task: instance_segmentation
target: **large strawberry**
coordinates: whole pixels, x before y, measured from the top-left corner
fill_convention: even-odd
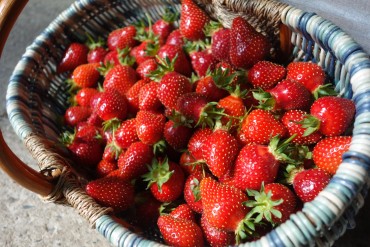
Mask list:
[[[231,170],[234,164],[234,161],[237,156],[239,152],[238,143],[236,139],[229,133],[225,130],[221,129],[217,129],[210,135],[205,138],[203,145],[203,149],[202,154],[205,161],[209,169],[213,175],[219,178],[224,176],[228,172]]]
[[[181,33],[186,39],[193,40],[197,40],[205,38],[205,35],[203,30],[205,26],[210,20],[209,16],[198,6],[191,0],[183,0],[181,6],[180,29]]]
[[[109,89],[109,90],[104,91],[100,97],[100,99],[97,104],[96,109],[96,111],[99,117],[105,121],[107,121],[116,118],[122,120],[126,119],[128,109],[126,97],[117,91],[113,89]]]
[[[134,204],[134,189],[133,185],[129,182],[125,180],[115,177],[103,177],[105,178],[100,178],[92,181],[87,184],[86,189],[87,194],[96,200],[100,205],[110,207],[116,212],[121,212],[127,209]]]
[[[74,42],[69,45],[67,49],[63,54],[60,62],[57,67],[57,73],[61,73],[74,70],[77,66],[87,63],[87,55],[89,50],[87,46],[84,44],[76,42]]]
[[[286,70],[282,65],[274,63],[269,61],[264,60],[258,62],[252,66],[252,67],[248,72],[248,81],[256,88],[262,88],[263,90],[267,90],[272,88],[279,82],[285,78],[286,74]]]
[[[170,215],[161,215],[158,219],[157,224],[162,235],[166,243],[172,246],[185,247],[204,247],[204,241],[202,231],[200,227],[193,221],[174,217]]]
[[[132,26],[128,26],[121,28],[116,29],[110,32],[107,39],[107,44],[109,49],[112,50],[122,49],[128,47],[133,47],[137,44],[137,40],[135,38],[136,34],[136,30],[135,26],[130,25]]]
[[[188,142],[192,135],[193,131],[192,129],[186,126],[177,123],[171,120],[169,120],[165,123],[163,134],[164,132],[164,137],[167,142],[170,146],[176,150],[186,149]]]
[[[115,132],[114,135],[114,139],[116,143],[119,147],[123,149],[127,149],[132,143],[139,141],[136,130],[136,120],[137,119],[133,118],[132,119],[128,119],[122,122]]]
[[[136,71],[131,67],[127,65],[116,65],[106,73],[105,78],[103,83],[103,87],[105,90],[109,88],[112,88],[116,90],[123,95],[125,95],[130,88],[137,82],[138,77]]]
[[[192,72],[192,67],[190,62],[186,54],[182,48],[183,47],[175,46],[177,45],[164,44],[158,51],[158,53],[156,57],[157,62],[162,63],[161,59],[162,60],[166,60],[167,59],[173,63],[173,70],[185,76],[190,77]]]
[[[149,145],[153,145],[159,141],[160,141],[163,135],[163,130],[165,125],[166,119],[164,115],[159,113],[156,113],[148,111],[139,111],[136,116],[136,131],[139,139],[144,143]]]
[[[183,171],[179,165],[171,161],[170,162],[167,157],[161,160],[154,159],[148,173],[143,175],[144,181],[148,181],[148,187],[151,191],[154,197],[158,200],[162,202],[170,202],[175,200],[180,197],[183,191],[184,185],[185,180]]]
[[[232,24],[230,31],[230,48],[229,53],[231,62],[234,66],[247,69],[253,66],[257,62],[265,59],[269,53],[271,45],[266,37],[260,33],[254,30],[254,29],[246,20],[241,17],[237,17],[233,19]]]
[[[197,160],[202,160],[203,158],[203,154],[202,154],[204,146],[204,142],[208,136],[212,134],[212,130],[209,128],[200,128],[195,130],[188,143],[188,149],[191,155]]]
[[[350,136],[336,136],[332,137],[327,137],[318,142],[315,146],[312,153],[313,155],[313,160],[316,166],[332,175],[334,175],[342,161],[342,156],[344,152],[348,151],[352,137]]]

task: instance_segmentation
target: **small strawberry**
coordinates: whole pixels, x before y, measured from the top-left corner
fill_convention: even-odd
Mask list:
[[[308,202],[313,200],[326,186],[330,180],[330,175],[323,170],[319,169],[307,169],[309,170],[304,170],[296,174],[293,179],[293,187],[296,194],[303,202]]]
[[[316,166],[332,175],[334,175],[342,161],[342,156],[349,148],[352,138],[351,136],[336,136],[334,137],[327,137],[318,142],[315,146],[312,153],[313,155],[313,160]]]
[[[130,145],[125,152],[120,155],[118,159],[118,168],[120,169],[121,173],[120,177],[126,180],[130,180],[138,178],[142,175],[148,172],[148,166],[151,162],[153,157],[153,151],[152,147],[141,142],[135,142]]]
[[[203,235],[201,229],[195,222],[188,220],[176,218],[170,215],[161,215],[158,219],[157,224],[162,235],[166,243],[172,246],[185,247],[204,247],[204,242]]]
[[[77,89],[84,88],[95,88],[100,78],[100,74],[98,70],[99,64],[100,63],[86,63],[88,64],[83,64],[78,66],[74,69],[72,74],[72,78],[67,80],[67,81],[71,86],[70,90],[72,91]]]
[[[239,151],[237,140],[230,134],[226,131],[221,129],[216,130],[210,135],[206,137],[203,143],[203,150],[202,152],[203,158],[212,174],[218,178],[222,177],[231,170],[234,164],[234,161],[238,155]]]
[[[198,6],[191,0],[183,0],[181,6],[180,29],[181,33],[186,39],[193,40],[197,40],[205,38],[205,35],[203,30],[206,25],[210,20],[209,16]]]
[[[287,133],[287,130],[283,124],[278,120],[274,116],[271,112],[265,110],[259,109],[255,109],[250,112],[244,119],[241,124],[240,131],[239,129],[240,134],[245,135],[245,138],[254,143],[263,144],[268,144],[271,138],[277,135],[281,137],[285,137]]]
[[[77,105],[83,106],[86,107],[90,107],[91,105],[91,98],[99,92],[97,89],[93,88],[83,88],[79,90],[78,91],[76,94],[74,99]]]
[[[91,110],[89,107],[79,106],[70,106],[72,107],[68,107],[64,115],[64,119],[66,124],[70,126],[76,126],[80,123],[85,121],[89,118],[91,114]]]
[[[218,228],[211,226],[208,222],[204,214],[202,214],[201,219],[201,225],[203,232],[205,238],[210,245],[210,246],[214,247],[229,246],[234,246],[235,244],[235,235],[233,232],[221,230]]]
[[[116,162],[109,161],[105,159],[102,159],[98,164],[95,171],[97,175],[99,178],[107,176],[110,173],[118,168]]]
[[[158,41],[150,40],[145,40],[139,45],[135,47],[131,50],[130,54],[135,60],[137,64],[140,64],[144,62],[149,59],[154,59],[154,58],[158,51],[159,47]]]
[[[237,86],[236,89],[227,96],[223,98],[218,101],[218,106],[223,109],[224,109],[224,113],[231,117],[224,116],[220,119],[223,125],[227,125],[230,120],[231,127],[235,127],[239,126],[240,122],[240,119],[246,114],[247,110],[244,103],[243,98],[245,97],[246,91],[241,91],[239,86]]]
[[[260,88],[264,90],[272,89],[276,84],[285,78],[286,74],[286,70],[282,65],[274,63],[269,61],[264,60],[258,62],[252,66],[252,67],[248,72],[248,81],[256,88]]]
[[[189,52],[190,61],[193,69],[198,76],[201,77],[206,76],[207,72],[209,71],[213,71],[218,61],[215,59],[210,49],[203,49],[205,50]]]
[[[102,147],[100,143],[95,141],[93,142],[87,142],[73,141],[69,144],[67,144],[67,147],[71,154],[72,159],[78,167],[82,167],[90,169],[93,168],[93,170],[100,161],[101,161],[102,157],[103,151]]]
[[[91,125],[86,122],[82,122],[78,124],[75,129],[75,135],[74,137],[76,141],[87,142],[97,142],[102,143],[102,138],[101,133],[100,135],[101,130],[99,127],[92,125]]]
[[[230,56],[230,60],[233,65],[239,68],[243,68],[247,69],[250,68],[259,61],[264,60],[268,56],[271,45],[266,37],[260,33],[254,30],[254,29],[246,20],[241,17],[237,17],[232,21],[232,25],[230,31],[230,48],[229,52]]]
[[[150,73],[156,70],[158,66],[156,61],[153,57],[153,59],[148,59],[140,64],[138,66],[136,69],[137,74],[143,79],[147,77]]]
[[[137,119],[133,118],[132,119],[128,119],[122,122],[115,132],[114,133],[114,139],[116,143],[119,147],[123,149],[127,149],[132,144],[135,142],[139,141],[136,130],[136,120]]]
[[[103,63],[105,57],[108,52],[108,51],[105,47],[105,42],[103,38],[102,37],[98,37],[97,40],[93,40],[95,39],[89,34],[87,34],[87,36],[88,40],[87,40],[86,44],[89,49],[89,51],[87,55],[87,62],[90,63]]]
[[[99,101],[96,107],[96,111],[99,117],[105,121],[107,121],[115,118],[120,120],[124,120],[126,118],[128,109],[127,104],[127,99],[117,91],[112,89],[103,92]]]
[[[166,8],[164,13],[159,20],[158,20],[152,25],[152,29],[154,34],[159,36],[161,40],[166,40],[167,38],[170,34],[175,28],[173,24],[178,18],[178,13],[173,11],[169,8]]]
[[[233,74],[229,75],[229,71],[228,69],[224,70],[220,68],[218,68],[198,80],[197,83],[195,91],[196,92],[203,95],[207,98],[208,101],[218,101],[228,95],[228,93],[226,89],[232,82],[235,77]]]
[[[139,94],[141,90],[144,86],[150,82],[150,80],[146,79],[140,79],[142,80],[138,80],[125,94],[128,102],[128,109],[129,115],[135,116],[139,109]]]
[[[163,132],[164,138],[167,142],[173,149],[178,150],[185,149],[187,146],[189,140],[193,132],[194,131],[190,128],[186,126],[177,124],[171,120],[168,120],[165,125],[164,128]]]
[[[172,31],[167,38],[166,43],[166,44],[173,45],[180,47],[183,47],[185,44],[185,40],[181,33],[180,29],[176,29]]]
[[[103,85],[104,90],[109,89],[114,89],[116,90],[123,95],[125,95],[130,88],[137,82],[138,78],[136,71],[131,67],[127,65],[116,65],[106,73]]]
[[[94,199],[103,206],[110,207],[116,212],[121,212],[126,210],[134,204],[134,187],[128,182],[122,179],[115,177],[105,177],[94,180],[90,182],[86,185],[86,193]]]
[[[207,128],[200,128],[195,130],[188,143],[188,149],[190,154],[197,160],[203,160],[203,154],[202,154],[204,147],[204,142],[208,136],[212,134],[212,130],[211,129],[206,127]]]
[[[284,110],[291,110],[296,109],[305,110],[309,110],[310,107],[313,101],[311,93],[301,84],[295,81],[288,79],[286,79],[281,81],[274,87],[267,92],[262,90],[253,93],[254,98],[259,101],[259,107],[263,109],[275,111]]]
[[[136,116],[136,130],[138,138],[144,143],[148,145],[153,145],[162,139],[163,135],[163,130],[165,125],[166,119],[164,115],[159,113],[156,113],[148,111],[139,111]]]
[[[143,175],[144,181],[148,181],[148,187],[156,199],[162,202],[170,202],[175,200],[179,198],[183,191],[185,179],[184,174],[180,166],[174,162],[170,161],[166,158],[161,161],[154,159],[148,173]]]
[[[188,204],[184,203],[179,205],[171,211],[169,215],[170,215],[175,218],[180,219],[188,220],[192,221],[196,223],[195,215],[191,208],[190,208]]]
[[[75,42],[69,45],[63,55],[60,62],[57,66],[57,74],[61,73],[74,70],[77,66],[88,63],[87,62],[87,55],[89,50],[87,46],[81,43]]]
[[[110,32],[107,39],[107,44],[109,49],[111,50],[122,49],[128,47],[133,47],[138,43],[135,39],[136,33],[136,28],[133,26],[127,26],[122,28],[116,29]]]

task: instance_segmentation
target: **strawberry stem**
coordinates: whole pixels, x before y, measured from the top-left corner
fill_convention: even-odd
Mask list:
[[[162,161],[160,161],[155,158],[153,159],[152,164],[151,166],[148,166],[149,170],[150,171],[142,176],[144,180],[144,181],[148,181],[147,190],[152,184],[156,183],[158,187],[158,189],[161,193],[162,185],[165,183],[169,180],[174,172],[169,170],[169,166],[168,159],[166,156]]]

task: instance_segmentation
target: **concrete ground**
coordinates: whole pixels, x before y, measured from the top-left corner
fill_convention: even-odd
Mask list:
[[[35,246],[41,247],[52,246],[68,247],[73,246],[97,246],[102,247],[110,245],[99,233],[89,227],[88,223],[78,215],[72,208],[43,202],[38,196],[22,188],[7,177],[1,170],[0,173],[0,246],[8,247]],[[41,0],[32,0],[27,5],[15,26],[9,38],[0,61],[0,96],[1,100],[0,117],[0,125],[5,138],[14,152],[25,162],[35,167],[32,159],[14,133],[7,119],[5,108],[5,97],[7,81],[16,63],[23,53],[25,48],[61,11],[68,7],[72,0],[45,1]],[[361,19],[363,14],[368,12],[370,4],[365,0],[352,2],[350,6],[342,6],[350,4],[343,0],[336,2],[336,8],[333,15],[327,15],[338,24],[342,24],[346,31],[352,35],[368,52],[370,46],[368,42],[370,33],[368,25],[368,19]],[[355,230],[347,231],[346,235],[336,242],[336,246],[355,246],[362,247],[369,246],[370,239],[367,219],[370,219],[370,201],[369,198],[357,218],[357,226]],[[317,1],[297,1],[288,2],[310,11],[314,11],[324,16],[327,9],[318,7]],[[352,10],[361,21],[349,21],[354,16],[349,14]],[[326,1],[328,7],[335,1]]]

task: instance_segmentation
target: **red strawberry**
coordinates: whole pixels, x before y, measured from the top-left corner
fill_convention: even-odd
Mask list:
[[[158,219],[157,224],[162,235],[166,243],[172,246],[185,247],[203,247],[204,245],[203,235],[201,229],[197,224],[192,221],[183,219],[179,219],[174,217],[170,215],[161,215]]]
[[[61,73],[74,70],[79,65],[87,63],[87,55],[89,50],[87,46],[83,44],[75,42],[69,45],[67,49],[64,53],[60,62],[57,67],[57,73]]]
[[[108,52],[108,50],[103,46],[105,46],[105,42],[103,38],[102,37],[98,37],[98,39],[96,40],[89,34],[87,34],[88,41],[86,43],[89,49],[89,51],[87,55],[87,62],[90,63],[103,63],[105,57]]]
[[[201,225],[203,232],[205,238],[210,245],[210,246],[214,247],[229,246],[234,246],[235,244],[235,235],[233,232],[221,230],[217,228],[210,225],[207,220],[204,214],[202,214],[201,219]]]
[[[172,31],[167,38],[166,43],[166,44],[173,45],[177,46],[182,47],[185,45],[185,41],[184,38],[181,33],[180,29],[176,29]]]
[[[242,123],[241,122],[240,134],[244,135],[250,142],[261,144],[268,144],[271,138],[277,135],[281,137],[286,136],[287,132],[286,128],[281,122],[277,120],[271,112],[260,109],[255,109],[250,112],[244,119]]]
[[[178,14],[170,10],[172,9],[166,9],[165,12],[160,19],[155,22],[152,26],[153,33],[156,35],[158,35],[161,40],[166,40],[170,33],[174,30],[174,26],[173,24],[178,18]]]
[[[177,104],[178,98],[184,94],[192,91],[192,86],[188,78],[176,72],[171,72],[164,75],[159,83],[157,91],[157,97],[165,107],[171,110],[177,110]]]
[[[127,26],[122,28],[116,29],[109,33],[107,40],[107,44],[109,49],[112,50],[122,49],[128,47],[134,47],[137,43],[137,42],[135,38],[136,34],[136,28],[133,26]]]
[[[156,225],[158,218],[160,215],[160,208],[162,204],[162,203],[155,199],[151,193],[150,191],[143,191],[135,195],[135,206],[136,214],[134,215],[135,219],[135,222],[140,226],[148,228],[149,227]]]
[[[230,31],[230,48],[229,52],[230,56],[230,60],[233,65],[237,67],[247,69],[252,67],[256,63],[266,58],[269,52],[271,46],[267,38],[260,33],[254,30],[254,29],[246,20],[241,17],[237,17],[232,21],[232,25]]]
[[[130,182],[124,180],[116,177],[103,177],[105,178],[100,178],[92,181],[87,184],[86,189],[87,194],[97,201],[100,205],[108,207],[112,207],[115,212],[121,212],[127,209],[134,204],[134,189]]]
[[[202,172],[203,170],[203,163],[201,162],[197,162],[197,160],[187,151],[186,151],[182,153],[179,160],[179,164],[183,170],[186,176],[196,172]],[[200,150],[200,154],[201,156],[201,152]]]
[[[272,89],[276,84],[285,78],[286,74],[286,70],[282,65],[267,61],[263,60],[265,61],[260,61],[253,65],[252,67],[248,72],[248,81],[256,88],[260,88],[264,90]]]
[[[103,83],[103,87],[105,90],[111,88],[116,90],[123,95],[125,95],[130,88],[135,84],[138,78],[136,71],[131,67],[127,65],[116,65],[106,73],[105,78]]]
[[[229,121],[231,121],[231,125],[232,127],[236,127],[238,126],[240,122],[239,118],[242,118],[246,113],[246,108],[244,104],[243,99],[244,92],[240,92],[239,88],[229,95],[223,98],[218,101],[218,106],[224,109],[224,113],[235,118],[230,118],[226,116],[222,117],[221,121],[223,125],[227,125]]]
[[[148,172],[148,166],[151,162],[153,157],[153,148],[141,142],[135,142],[128,147],[126,151],[119,156],[118,161],[118,168],[120,169],[121,173],[120,177],[126,180],[130,180],[138,178],[142,175]]]
[[[244,226],[244,219],[249,210],[243,203],[247,201],[248,199],[247,195],[241,190],[235,187],[222,184],[211,178],[204,178],[200,184],[200,189],[203,207],[203,214],[210,226],[223,230],[233,232],[237,235],[240,235],[239,231],[244,232],[247,236],[250,230],[248,232],[247,226]]]
[[[98,92],[98,90],[94,88],[81,88],[77,93],[75,97],[75,100],[77,104],[78,105],[86,107],[90,107],[91,103],[92,96],[93,98]]]
[[[202,152],[203,158],[213,175],[219,178],[222,177],[232,169],[235,160],[239,152],[238,144],[236,139],[230,134],[226,131],[221,129],[216,130],[210,135],[206,137],[203,143],[203,150]]]
[[[295,212],[296,208],[296,197],[294,193],[286,186],[282,184],[278,183],[271,183],[261,187],[261,191],[249,190],[248,193],[249,196],[255,198],[246,203],[247,206],[252,208],[253,214],[257,221],[264,219],[265,220],[273,225],[283,223],[288,220],[291,214]]]
[[[165,124],[166,119],[164,115],[148,111],[140,111],[137,113],[136,120],[136,131],[139,138],[142,142],[149,145],[153,145],[159,141],[160,141],[163,135],[163,131]]]
[[[164,138],[173,149],[178,150],[185,149],[187,146],[189,140],[193,132],[194,131],[190,128],[186,126],[182,125],[178,125],[174,122],[172,120],[168,120],[165,125],[163,130]]]
[[[96,110],[99,117],[105,121],[110,120],[116,118],[122,120],[126,118],[127,114],[127,99],[117,91],[110,89],[112,90],[107,90],[103,92],[98,103],[97,104]]]
[[[143,79],[147,77],[151,72],[156,70],[158,65],[157,64],[156,60],[154,58],[152,59],[148,59],[140,64],[138,66],[136,69],[137,74]]]
[[[202,171],[197,171],[192,173],[187,177],[187,178],[185,182],[184,191],[184,198],[186,202],[192,210],[196,212],[201,214],[203,211],[202,200],[200,194],[200,184],[201,180],[205,177],[209,177],[209,173],[205,173],[205,176]]]
[[[185,76],[190,77],[192,72],[192,69],[191,64],[185,53],[181,47],[175,45],[165,44],[158,51],[157,58],[156,56],[157,62],[160,62],[160,59],[165,60],[166,58],[170,60],[170,61],[174,61],[174,71],[175,71]]]
[[[117,165],[116,162],[109,161],[105,159],[102,159],[98,164],[96,168],[96,173],[99,178],[107,176],[108,174],[117,169]]]
[[[336,136],[334,137],[327,137],[318,142],[315,146],[313,150],[313,160],[316,166],[332,175],[334,175],[342,161],[342,156],[344,152],[348,151],[352,138],[351,136]]]
[[[288,79],[286,79],[279,82],[275,87],[271,89],[267,92],[262,90],[253,93],[254,98],[259,101],[259,107],[268,110],[278,111],[279,110],[291,110],[296,109],[305,110],[309,110],[312,102],[312,97],[310,92],[301,84],[295,81]]]
[[[310,169],[308,170],[304,170],[298,173],[294,176],[293,183],[293,187],[295,192],[300,199],[304,202],[308,202],[313,200],[326,186],[330,182],[330,178],[329,174],[324,171],[320,169]]]
[[[149,172],[142,177],[144,177],[144,181],[148,181],[148,187],[151,191],[154,197],[158,200],[162,202],[170,202],[175,200],[180,197],[183,191],[184,185],[185,180],[183,171],[179,165],[165,158],[164,160],[160,161],[154,159]]]
[[[181,6],[180,29],[181,33],[186,39],[193,40],[197,40],[205,38],[205,35],[203,30],[206,25],[210,20],[209,16],[198,6],[191,0],[183,0]]]
[[[211,47],[212,54],[217,60],[221,61],[225,61],[229,62],[230,60],[229,56],[230,44],[230,29],[224,28],[219,28],[218,30],[214,32],[212,36]]]
[[[228,95],[228,92],[223,88],[217,85],[223,84],[222,83],[224,82],[216,83],[215,81],[216,77],[212,76],[212,73],[211,75],[200,78],[197,82],[195,92],[204,95],[209,102],[212,101],[217,101]],[[224,77],[217,77],[223,80],[222,78],[227,79]],[[216,70],[215,73],[218,73],[219,70]]]
[[[302,145],[315,144],[322,138],[322,134],[318,131],[316,131],[308,135],[304,135],[306,129],[304,129],[302,125],[298,123],[301,122],[307,117],[307,113],[305,111],[297,110],[290,110],[285,112],[282,118],[282,122],[287,129],[289,133],[289,137],[295,135],[294,140],[293,138],[292,143],[294,143]]]
[[[136,130],[136,120],[137,119],[133,118],[132,119],[128,119],[122,122],[114,134],[114,139],[116,143],[119,147],[123,149],[127,149],[132,144],[135,142],[139,141]]]
[[[198,76],[201,77],[205,76],[208,70],[213,71],[218,61],[215,59],[210,49],[204,49],[206,50],[190,52],[189,55],[191,60],[191,64],[193,69]]]
[[[66,124],[70,126],[78,126],[76,125],[87,120],[91,114],[91,109],[87,107],[81,106],[72,106],[68,108],[67,109],[64,115],[64,119]]]
[[[149,80],[147,79],[142,79],[138,81],[125,93],[128,103],[129,110],[128,110],[131,115],[135,116],[139,109],[139,102],[140,102],[139,98],[139,94],[141,90],[145,85],[149,83]]]
[[[153,59],[157,53],[159,48],[159,44],[152,40],[147,40],[145,41],[144,41],[139,45],[135,47],[131,50],[130,54],[135,60],[137,64],[140,64],[149,59]]]
[[[139,104],[139,109],[142,110],[156,111],[160,109],[162,105],[157,96],[157,92],[159,84],[157,82],[151,81],[150,82],[142,87],[138,94]]]
[[[212,134],[212,130],[209,128],[200,128],[196,130],[195,130],[193,134],[188,143],[188,149],[191,155],[197,160],[202,160],[203,158],[202,149],[203,151],[204,146],[204,142],[208,136]]]
[[[72,158],[79,167],[91,168],[95,168],[97,164],[101,161],[103,153],[103,151],[100,143],[98,142],[73,142],[73,143],[67,146],[70,151],[72,154]]]
[[[80,122],[76,127],[75,137],[74,137],[76,141],[87,142],[97,142],[101,143],[102,142],[102,138],[100,133],[101,129],[96,126],[88,124],[87,122]]]
[[[322,96],[329,95],[335,95],[337,94],[329,85],[331,86],[331,84],[325,84],[326,76],[324,70],[317,64],[310,62],[293,62],[288,65],[287,70],[287,78],[294,80],[302,84],[314,95],[316,99]]]
[[[115,162],[117,161],[119,156],[123,151],[122,149],[118,147],[119,146],[115,144],[114,141],[110,141],[112,142],[108,142],[104,149],[103,155],[102,159],[107,161],[110,162]]]
[[[175,218],[180,219],[189,220],[195,222],[196,222],[195,217],[195,215],[191,208],[190,208],[188,204],[180,204],[180,205],[173,209],[169,215],[170,215]]]
[[[99,64],[100,63],[86,63],[88,64],[83,64],[78,66],[74,69],[72,74],[72,78],[66,81],[71,84],[71,90],[82,88],[86,88],[90,87],[91,88],[96,87],[98,81],[100,77],[100,74],[98,70]]]
[[[355,113],[355,106],[354,102],[348,99],[331,96],[325,96],[318,99],[312,104],[310,111],[310,115],[300,124],[307,129],[306,134],[310,134],[314,131],[318,130],[326,136],[337,136],[343,134],[347,129],[351,123]]]

